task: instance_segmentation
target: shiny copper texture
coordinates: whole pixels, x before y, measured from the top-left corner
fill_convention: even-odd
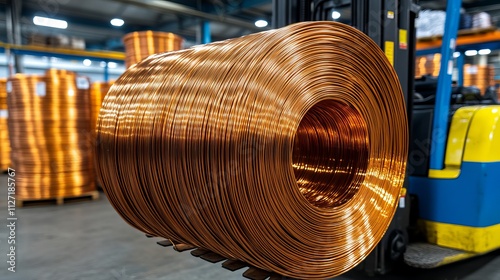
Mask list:
[[[95,190],[92,145],[88,80],[82,77],[78,77],[72,72],[61,70],[50,70],[43,76],[30,76],[19,74],[9,79],[12,84],[12,92],[8,94],[10,140],[12,145],[12,166],[16,171],[16,192],[18,199],[40,199],[78,195]]]
[[[383,236],[395,212],[405,173],[408,137],[405,103],[396,74],[380,48],[364,34],[349,26],[333,22],[303,22],[286,27],[180,51],[153,55],[127,70],[111,88],[104,100],[97,126],[97,171],[107,196],[117,211],[129,224],[146,233],[205,248],[228,258],[241,260],[260,268],[298,279],[329,278],[345,272],[363,260]]]
[[[141,31],[139,32],[134,32],[126,34],[123,38],[123,40],[125,47],[125,63],[126,67],[130,67],[150,55],[162,52],[180,50],[182,48],[183,38],[172,33],[149,31]]]
[[[7,118],[8,120],[7,99],[7,90],[6,85],[7,79],[0,79],[0,171],[7,170],[10,164],[10,145],[8,133]]]

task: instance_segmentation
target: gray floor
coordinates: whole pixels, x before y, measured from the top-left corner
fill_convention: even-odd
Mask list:
[[[241,279],[242,271],[232,272],[220,268],[220,264],[212,264],[191,256],[188,252],[178,253],[172,249],[158,246],[155,239],[149,239],[139,232],[129,226],[117,215],[103,195],[98,201],[68,204],[60,206],[42,206],[17,208],[18,223],[16,230],[17,259],[16,273],[7,272],[7,214],[6,191],[7,177],[0,174],[0,259],[0,279],[17,279],[21,280],[42,279],[52,280],[65,279],[87,279],[91,280],[108,279],[126,280],[138,279]],[[500,279],[500,254],[498,251],[488,255],[430,271],[404,268],[382,277],[368,278],[357,272],[351,272],[337,279],[438,279],[447,280],[464,279],[469,280]]]

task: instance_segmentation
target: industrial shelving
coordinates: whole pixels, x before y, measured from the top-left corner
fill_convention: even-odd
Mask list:
[[[456,51],[461,52],[468,50],[481,49],[488,48],[493,50],[496,49],[500,49],[500,31],[495,28],[485,28],[479,29],[463,30],[459,31],[456,41]],[[420,38],[417,42],[416,46],[417,52],[416,51],[417,56],[438,53],[441,51],[442,39],[439,37],[428,37],[426,38]]]
[[[97,59],[106,62],[104,69],[104,80],[107,81],[109,76],[108,62],[118,62],[123,63],[125,56],[124,52],[107,51],[101,50],[97,51],[87,50],[82,50],[54,47],[50,47],[34,45],[17,45],[0,42],[0,52],[4,52],[7,54],[27,55],[56,57],[66,59]]]
[[[458,84],[463,85],[463,72],[465,61],[464,53],[468,50],[475,50],[486,49],[495,50],[500,49],[500,31],[494,27],[489,28],[465,30],[460,30],[456,39],[456,46],[455,51],[461,54],[456,59],[456,67],[458,71]],[[425,38],[422,38],[417,41],[416,48],[416,55],[419,56],[438,53],[441,53],[442,39],[439,37],[429,37]]]

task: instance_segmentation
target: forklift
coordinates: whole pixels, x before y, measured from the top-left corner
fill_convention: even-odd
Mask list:
[[[441,66],[438,79],[433,80],[425,77],[415,81],[415,20],[421,7],[412,0],[273,0],[273,28],[278,28],[301,21],[335,20],[351,25],[371,37],[382,49],[398,74],[407,105],[410,136],[407,175],[400,197],[398,209],[384,237],[373,251],[358,267],[370,275],[385,274],[404,262],[411,267],[432,268],[490,252],[500,248],[500,149],[500,106],[496,104],[496,100],[483,98],[472,90],[452,85],[453,56],[458,29],[461,0],[447,0],[445,31],[442,39]]]

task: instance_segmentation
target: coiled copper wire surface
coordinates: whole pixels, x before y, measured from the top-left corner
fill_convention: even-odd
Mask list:
[[[180,50],[182,48],[183,38],[172,33],[148,31],[142,31],[138,32],[127,33],[123,38],[125,49],[125,64],[127,68],[133,65],[152,54],[160,53],[168,51]]]
[[[78,195],[95,190],[92,147],[89,94],[88,80],[82,77],[78,77],[72,72],[61,70],[48,70],[45,76],[31,76],[19,74],[9,79],[12,84],[12,92],[8,95],[10,140],[12,144],[12,166],[16,171],[17,199],[40,199]],[[78,84],[76,79],[83,79],[83,87]]]
[[[0,171],[7,170],[10,164],[10,144],[8,134],[8,130],[7,121],[8,117],[7,102],[7,92],[6,85],[7,79],[0,79]]]
[[[205,248],[228,258],[241,260],[260,268],[294,278],[329,278],[345,272],[363,260],[380,240],[392,219],[404,179],[407,149],[407,124],[404,100],[396,74],[380,48],[363,33],[349,26],[333,22],[305,22],[278,29],[180,51],[153,55],[127,70],[111,88],[104,100],[98,121],[97,156],[98,175],[110,201],[120,215],[132,226],[146,233]]]

